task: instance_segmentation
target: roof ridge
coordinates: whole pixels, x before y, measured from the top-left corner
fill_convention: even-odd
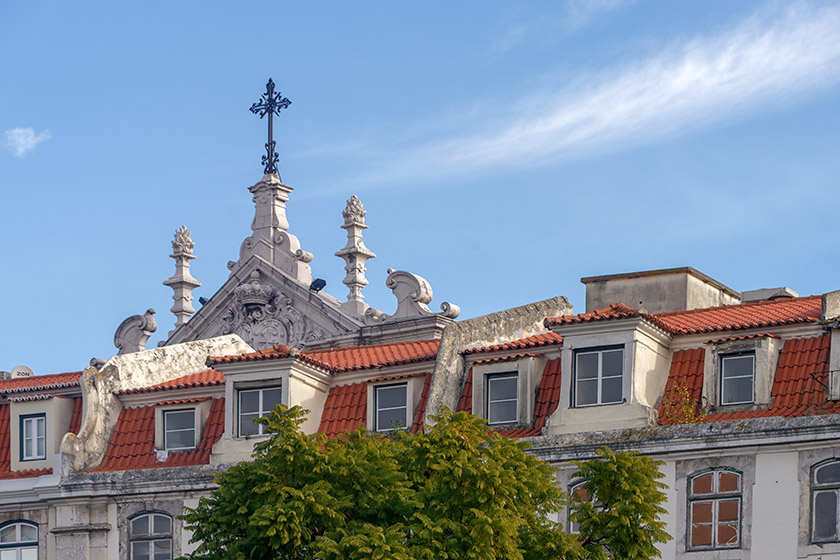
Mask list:
[[[439,343],[441,339],[421,339],[419,340],[411,340],[386,343],[351,346],[342,346],[311,350],[301,349],[301,354],[310,354],[332,352],[348,350],[349,351],[361,349],[376,348],[413,344],[430,343],[435,342]]]
[[[685,315],[715,310],[719,310],[735,308],[739,308],[756,307],[770,305],[779,305],[785,303],[789,303],[797,301],[803,301],[817,299],[823,297],[820,295],[809,295],[811,296],[788,297],[733,304],[729,304],[718,306],[712,306],[701,308],[696,308],[689,310],[684,310],[670,311],[653,314],[652,315],[658,317],[667,317]]]

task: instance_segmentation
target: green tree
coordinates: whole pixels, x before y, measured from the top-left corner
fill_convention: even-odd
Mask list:
[[[613,558],[650,558],[659,556],[653,544],[667,538],[659,523],[635,502],[647,501],[657,513],[663,497],[656,484],[657,464],[644,457],[602,451],[603,464],[614,464],[642,489],[623,490],[626,481],[602,473],[592,462],[580,465],[595,495],[610,507],[600,510],[577,504],[582,539],[564,532],[550,517],[568,504],[567,496],[557,485],[552,467],[523,451],[528,444],[501,436],[487,428],[485,421],[463,412],[444,411],[426,433],[395,432],[389,436],[371,435],[362,429],[328,440],[322,435],[304,435],[298,430],[306,411],[279,406],[271,416],[260,420],[272,437],[256,445],[252,461],[240,463],[217,475],[218,488],[184,516],[199,545],[190,560],[347,559],[442,560],[522,560],[602,558],[605,546],[614,551]],[[617,523],[625,524],[611,540],[602,534]],[[595,486],[602,483],[620,485],[614,492]],[[625,464],[633,467],[635,472],[626,472]]]

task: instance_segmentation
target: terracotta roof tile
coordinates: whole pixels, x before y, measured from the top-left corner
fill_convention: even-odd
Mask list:
[[[840,413],[840,402],[827,400],[825,389],[828,373],[830,335],[786,340],[781,353],[771,392],[771,402],[769,406],[756,410],[726,411],[709,414],[704,418],[705,422],[750,418],[779,416],[790,417]],[[660,424],[676,423],[666,413],[667,399],[674,398],[676,386],[688,388],[690,399],[698,411],[701,404],[704,362],[704,349],[699,349],[675,352],[660,411]]]
[[[562,343],[563,338],[555,333],[550,332],[543,333],[501,344],[468,349],[463,352],[465,354],[482,353],[499,351],[516,350],[537,347]]]
[[[307,351],[300,351],[283,345],[279,345],[267,350],[234,356],[214,357],[208,358],[208,365],[236,362],[286,358],[292,356],[336,373],[435,360],[440,340],[429,340],[411,341],[386,344],[346,347]]]
[[[411,433],[416,433],[424,428],[424,420],[429,391],[432,377],[432,373],[425,374],[425,378],[413,425],[412,423]]]
[[[718,344],[726,342],[745,340],[753,339],[758,338],[772,338],[779,339],[779,336],[771,333],[757,333],[755,334],[744,335],[736,336],[732,336],[724,338],[714,339],[707,342],[710,344]]]
[[[224,375],[218,371],[211,369],[206,371],[181,377],[168,381],[147,387],[136,388],[119,391],[118,394],[129,394],[151,392],[173,389],[179,389],[219,385],[224,383]]]
[[[121,411],[108,449],[101,465],[92,471],[108,471],[208,464],[212,447],[220,438],[224,430],[224,398],[213,399],[201,440],[195,450],[184,452],[170,453],[165,461],[158,463],[154,445],[154,428],[155,406],[147,406],[132,408],[125,408]]]
[[[542,356],[542,354],[536,353],[523,353],[519,354],[504,356],[500,356],[489,358],[482,359],[471,362],[474,364],[480,364],[499,363],[511,361],[515,361],[522,358],[529,357],[533,357]]]
[[[78,434],[81,424],[83,405],[81,396],[74,398],[74,405],[69,425],[68,432],[75,434]]]
[[[29,391],[61,388],[74,386],[78,386],[82,372],[65,373],[8,379],[0,379],[0,394],[15,393]]]
[[[642,310],[642,308],[634,308],[621,303],[616,303],[603,308],[596,309],[592,311],[573,315],[568,315],[551,318],[546,318],[544,322],[546,327],[589,322],[607,320],[630,318],[643,316],[647,316],[647,312]]]
[[[473,369],[470,367],[458,404],[457,411],[463,411],[472,413],[472,399]]]
[[[655,318],[674,334],[686,334],[725,331],[818,321],[821,313],[821,295],[797,298],[787,298],[724,306],[656,314]]]
[[[540,384],[537,393],[534,411],[534,425],[530,427],[525,427],[508,430],[498,430],[500,434],[506,437],[532,437],[541,435],[547,420],[556,409],[559,403],[561,384],[561,359],[557,358],[546,362]]]
[[[351,431],[366,423],[367,415],[366,399],[367,393],[367,383],[361,382],[355,384],[335,386],[330,388],[323,410],[319,431],[325,434],[329,437],[333,437],[345,431]]]

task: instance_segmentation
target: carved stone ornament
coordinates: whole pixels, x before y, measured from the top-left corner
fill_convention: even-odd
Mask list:
[[[347,202],[346,208],[341,212],[346,225],[355,224],[364,224],[365,222],[366,211],[361,202],[355,195],[351,195],[351,198]]]
[[[392,269],[388,269],[389,275],[386,280],[386,286],[391,289],[397,300],[397,309],[391,316],[376,312],[366,313],[366,320],[371,321],[378,320],[382,321],[429,315],[433,315],[427,304],[432,300],[433,294],[430,284],[421,276],[405,271],[399,271]],[[459,314],[461,310],[457,305],[447,302],[441,303],[442,316],[455,319]]]
[[[124,320],[116,330],[114,338],[114,343],[118,350],[118,354],[126,354],[146,350],[146,344],[151,334],[155,332],[157,328],[157,324],[154,318],[155,310],[150,308],[146,311],[144,315],[134,315]]]
[[[195,244],[191,239],[191,235],[186,226],[182,226],[177,230],[176,230],[174,238],[172,242],[173,256],[185,256],[192,257]]]
[[[293,300],[272,286],[261,283],[259,271],[255,270],[250,274],[250,279],[233,290],[236,298],[223,317],[218,335],[235,333],[255,349],[265,349],[278,344],[284,344],[290,346],[301,346],[304,342],[326,337],[326,332],[315,326],[295,307]]]

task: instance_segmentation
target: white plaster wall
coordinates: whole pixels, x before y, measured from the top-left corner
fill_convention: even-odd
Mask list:
[[[194,552],[197,548],[199,543],[190,543],[194,532],[184,527],[181,540],[181,554],[184,555]],[[183,507],[195,508],[198,506],[199,500],[198,498],[188,498],[183,501]]]
[[[12,470],[34,469],[47,468],[53,466],[53,458],[60,449],[61,440],[67,432],[72,414],[74,402],[72,398],[52,398],[44,400],[27,401],[11,403],[10,430],[10,454]],[[46,456],[45,460],[27,461],[21,461],[20,440],[20,417],[25,415],[45,413],[46,445]]]
[[[667,513],[661,515],[660,519],[666,523],[665,530],[672,538],[665,543],[658,544],[657,547],[661,552],[663,560],[673,560],[676,556],[676,539],[674,538],[677,528],[676,520],[677,504],[678,497],[676,487],[676,469],[674,461],[670,461],[659,467],[660,471],[665,477],[659,480],[668,486],[664,490],[666,497],[662,507],[666,509]]]
[[[634,350],[634,363],[632,375],[633,391],[634,400],[643,406],[655,408],[661,395],[664,390],[670,367],[671,353],[668,348],[640,329],[636,329],[634,337],[635,341]]]
[[[310,411],[305,422],[301,426],[301,430],[305,433],[309,434],[317,432],[320,425],[322,411],[326,400],[328,389],[322,383],[312,382],[304,376],[292,370],[289,379],[289,406],[293,406],[297,405]]]
[[[793,452],[760,454],[756,456],[755,484],[753,489],[752,512],[752,558],[757,560],[768,559],[792,559],[797,557],[797,550],[799,519],[799,491],[798,452]]]

